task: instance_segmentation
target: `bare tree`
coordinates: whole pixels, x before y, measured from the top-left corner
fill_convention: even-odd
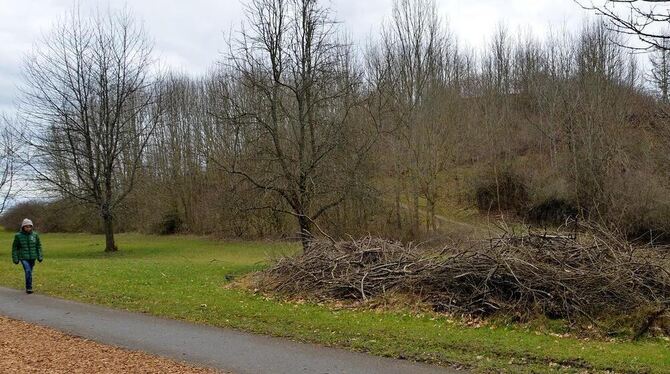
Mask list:
[[[594,80],[600,80],[610,82],[621,82],[625,79],[626,66],[622,49],[620,46],[622,41],[618,36],[608,29],[602,21],[586,23],[580,35],[576,52],[577,62],[577,73],[580,80],[584,82],[588,82]]]
[[[652,52],[649,57],[651,65],[651,70],[649,74],[649,80],[654,87],[659,92],[661,100],[666,104],[670,102],[669,94],[670,88],[670,40],[667,43],[668,48],[659,48]]]
[[[48,190],[96,207],[102,219],[106,238],[105,251],[117,251],[114,236],[114,211],[133,188],[136,175],[142,164],[142,154],[155,125],[150,109],[154,100],[153,83],[150,74],[152,46],[143,30],[126,11],[99,12],[85,18],[76,7],[44,37],[24,63],[25,86],[22,105],[22,110],[31,130],[24,136],[30,151],[28,163],[37,178]]]
[[[636,72],[628,70],[635,67],[625,63],[625,57],[628,50],[622,47],[621,36],[607,28],[601,20],[585,24],[575,46],[575,80],[568,86],[570,91],[564,91],[563,105],[566,110],[562,116],[562,134],[566,155],[564,166],[572,186],[576,205],[581,212],[599,218],[604,217],[612,205],[611,166],[618,155],[622,154],[623,144],[626,140],[622,134],[626,125],[627,101],[631,99],[630,80],[629,76],[634,76]]]
[[[159,186],[166,190],[170,201],[164,201],[171,209],[173,214],[177,214],[183,220],[186,225],[192,225],[196,216],[194,210],[197,206],[194,199],[198,193],[198,182],[202,183],[205,167],[205,156],[203,127],[209,117],[204,101],[205,83],[201,80],[195,80],[184,76],[173,74],[168,74],[159,85],[160,89],[161,112],[158,120],[159,124],[153,134],[147,153],[147,159],[151,162],[153,173]]]
[[[379,80],[374,85],[382,102],[390,109],[386,121],[390,123],[382,127],[388,130],[385,141],[392,154],[390,158],[393,162],[390,173],[395,179],[395,213],[398,226],[400,226],[400,207],[408,206],[411,217],[411,230],[418,235],[421,217],[420,198],[426,199],[426,227],[428,232],[437,228],[436,205],[440,193],[439,176],[446,167],[447,155],[451,150],[447,143],[451,128],[447,125],[457,116],[445,114],[454,109],[463,72],[462,65],[456,44],[449,36],[438,15],[434,0],[398,0],[394,3],[391,23],[383,30],[380,51],[368,55],[368,65],[373,68],[370,75]],[[403,203],[403,189],[407,189],[407,202]]]
[[[219,90],[222,101],[216,114],[223,126],[216,139],[209,141],[213,148],[211,160],[256,188],[279,198],[287,208],[272,206],[264,207],[283,211],[296,217],[304,250],[308,248],[317,219],[344,201],[351,190],[358,182],[357,173],[371,145],[371,137],[356,136],[351,117],[361,99],[358,97],[359,75],[355,70],[350,46],[338,40],[336,23],[332,20],[328,9],[324,8],[315,0],[252,0],[247,7],[247,26],[230,45],[230,54],[224,64],[229,73]]]
[[[512,85],[513,53],[514,55],[513,43],[510,32],[504,24],[500,24],[488,46],[488,50],[483,60],[483,80],[486,90],[494,94],[503,96],[511,93]]]

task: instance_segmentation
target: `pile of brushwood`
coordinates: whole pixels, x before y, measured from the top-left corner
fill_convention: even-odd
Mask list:
[[[553,318],[573,318],[586,317],[591,320],[613,313],[620,315],[638,310],[656,311],[659,316],[670,308],[670,252],[667,248],[636,246],[605,231],[596,229],[573,236],[524,234],[520,235],[505,235],[492,239],[438,249],[425,248],[372,238],[342,242],[316,241],[307,252],[293,257],[280,258],[257,278],[257,285],[261,290],[317,299],[366,300],[390,292],[408,293],[419,296],[436,310],[478,316],[506,313],[525,315],[541,313]]]

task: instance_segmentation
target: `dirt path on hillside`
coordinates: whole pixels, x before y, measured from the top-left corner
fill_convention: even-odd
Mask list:
[[[435,214],[435,218],[443,224],[452,225],[458,226],[475,232],[482,232],[486,231],[483,227],[473,224],[466,222],[459,221],[439,214]],[[428,216],[428,212],[424,207],[419,207],[419,214],[424,218]],[[410,205],[405,203],[400,203],[400,207],[408,211],[412,209]]]
[[[8,373],[131,373],[212,374],[217,372],[211,369],[196,368],[182,363],[140,352],[127,350],[102,344],[65,334],[55,330],[11,319],[0,317],[0,373]]]

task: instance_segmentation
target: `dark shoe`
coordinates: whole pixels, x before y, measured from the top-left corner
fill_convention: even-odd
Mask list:
[[[32,294],[33,292],[33,290],[26,290],[27,295],[28,294]]]

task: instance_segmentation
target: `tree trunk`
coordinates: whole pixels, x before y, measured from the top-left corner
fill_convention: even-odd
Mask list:
[[[303,249],[303,252],[308,252],[310,244],[313,239],[313,236],[311,230],[311,223],[309,219],[303,214],[297,216],[300,230],[299,234]]]
[[[395,195],[395,204],[396,226],[399,233],[402,228],[402,217],[401,213],[402,205],[401,201],[402,185],[403,187],[402,175],[400,169],[399,161],[396,157],[394,164],[394,172],[397,179],[395,183],[394,189]],[[397,152],[394,153],[397,154]]]
[[[398,230],[402,229],[401,205],[400,186],[400,182],[396,182],[395,201],[395,209],[396,223],[396,227]]]
[[[108,212],[103,212],[103,225],[106,243],[105,252],[114,252],[118,250],[117,246],[115,244],[113,222],[113,215]]]
[[[414,180],[412,190],[412,208],[413,214],[412,233],[414,238],[418,237],[420,230],[421,225],[420,224],[420,209],[419,194],[418,189],[416,185],[416,181]]]
[[[427,227],[427,232],[433,232],[433,233],[437,231],[436,206],[434,200],[436,199],[432,198],[426,198],[427,202],[427,221],[426,219]]]

